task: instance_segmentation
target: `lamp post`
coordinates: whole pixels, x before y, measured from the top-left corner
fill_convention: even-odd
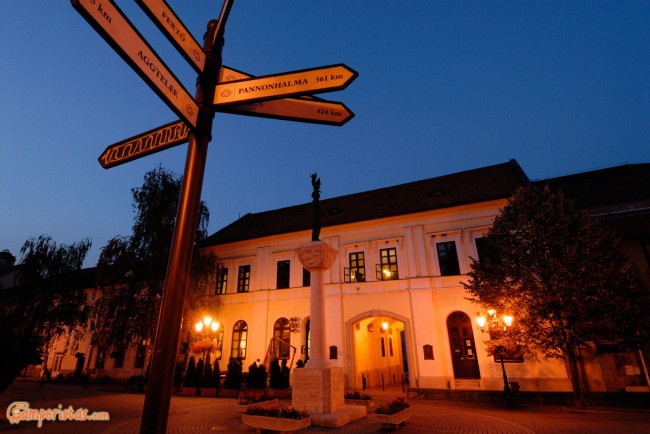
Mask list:
[[[499,317],[495,309],[488,309],[487,316],[483,315],[477,316],[476,320],[482,332],[486,332],[485,328],[497,327],[501,330],[501,321],[503,324],[503,331],[506,331],[512,324],[514,320],[514,316],[506,314]],[[494,348],[493,354],[499,357],[502,371],[504,386],[503,385],[504,396],[507,406],[511,408],[512,402],[512,391],[509,384],[505,367],[504,360],[506,349],[504,345],[499,345]]]

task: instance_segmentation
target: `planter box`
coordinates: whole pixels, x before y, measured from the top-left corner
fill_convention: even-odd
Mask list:
[[[291,433],[307,427],[311,424],[311,418],[309,417],[302,419],[292,419],[271,417],[265,416],[250,415],[242,414],[242,422],[246,425],[254,428],[261,432],[261,430],[266,430],[277,431],[283,433]]]
[[[405,424],[406,421],[411,417],[412,413],[412,406],[403,410],[393,414],[388,415],[386,414],[375,414],[377,421],[381,422],[385,428],[397,428]]]
[[[270,389],[269,393],[272,397],[277,398],[290,398],[291,396],[291,389]]]
[[[248,404],[235,404],[235,411],[241,413],[245,412],[249,408],[255,407],[266,408],[278,407],[278,399],[273,399],[271,400]]]
[[[216,397],[216,388],[201,388],[200,391],[200,396],[203,397]]]
[[[179,390],[178,394],[181,396],[196,396],[197,394],[197,388],[195,387],[183,387]]]
[[[221,389],[220,393],[220,397],[225,398],[238,398],[240,391],[237,389]]]
[[[374,401],[372,400],[358,399],[345,399],[345,404],[348,405],[365,406],[366,408],[373,407],[374,405]]]

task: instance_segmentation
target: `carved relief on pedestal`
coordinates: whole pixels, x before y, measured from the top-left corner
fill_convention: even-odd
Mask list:
[[[327,270],[332,266],[336,258],[338,251],[324,242],[320,241],[313,241],[300,246],[296,251],[301,263],[308,271],[317,270]]]

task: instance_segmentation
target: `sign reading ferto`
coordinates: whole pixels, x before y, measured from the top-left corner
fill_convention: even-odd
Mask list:
[[[89,23],[168,105],[178,116],[192,126],[196,127],[199,108],[194,100],[179,81],[128,20],[121,10],[110,0],[72,0],[72,5]]]
[[[152,20],[156,25],[199,74],[203,73],[206,57],[202,48],[175,13],[164,0],[135,0],[138,4]]]

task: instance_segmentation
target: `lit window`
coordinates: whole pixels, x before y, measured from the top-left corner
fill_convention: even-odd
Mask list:
[[[386,249],[380,249],[380,277],[377,277],[381,280],[393,280],[398,279],[398,270],[396,248],[390,248]]]
[[[215,289],[215,293],[216,295],[225,294],[226,292],[227,283],[228,275],[228,268],[220,268],[217,273],[217,280]]]
[[[365,260],[363,252],[354,252],[349,254],[350,274],[350,282],[366,282],[365,273]]]
[[[236,322],[233,328],[232,344],[231,349],[231,357],[233,358],[246,359],[246,349],[247,335],[248,327],[246,322],[242,320]]]

